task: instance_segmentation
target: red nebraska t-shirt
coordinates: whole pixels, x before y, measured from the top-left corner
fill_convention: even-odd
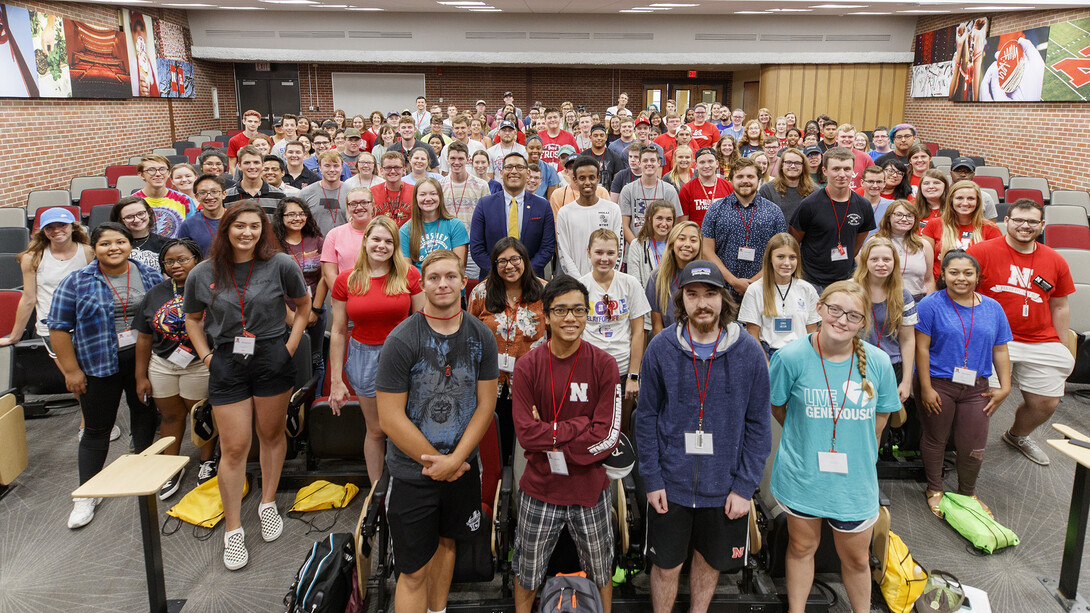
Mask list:
[[[692,141],[690,145],[694,153],[701,147],[708,146],[714,146],[720,137],[719,131],[714,124],[707,122],[698,127],[695,123],[686,124],[692,130]]]
[[[699,178],[695,178],[684,184],[679,192],[679,199],[683,214],[688,216],[689,220],[701,225],[707,211],[713,203],[733,193],[734,189],[730,182],[720,177],[716,177],[716,184],[712,187],[706,187],[700,182]]]

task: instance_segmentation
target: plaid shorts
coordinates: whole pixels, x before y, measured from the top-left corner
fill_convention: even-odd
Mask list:
[[[607,487],[592,508],[575,505],[560,506],[538,500],[520,491],[519,513],[514,548],[513,564],[520,584],[524,589],[535,590],[541,586],[562,527],[566,525],[578,551],[581,567],[598,586],[605,586],[612,578],[614,536],[611,524],[611,494]]]

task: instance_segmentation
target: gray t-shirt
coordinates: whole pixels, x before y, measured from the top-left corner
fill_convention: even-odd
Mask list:
[[[785,220],[790,220],[801,203],[802,197],[795,187],[786,187],[786,195],[781,196],[780,192],[770,182],[761,186],[758,191],[758,195],[774,203],[782,210]]]
[[[639,178],[624,186],[620,193],[618,204],[621,210],[621,215],[631,217],[631,229],[634,234],[638,234],[643,225],[646,211],[650,202],[661,199],[673,204],[676,217],[681,217],[684,213],[681,207],[677,190],[670,184],[660,180],[651,188],[645,188]]]
[[[476,410],[477,404],[476,386],[478,381],[498,379],[498,356],[495,336],[485,324],[467,313],[462,314],[463,321],[457,332],[451,335],[441,335],[433,330],[422,313],[416,313],[398,325],[388,336],[379,357],[375,389],[389,393],[408,393],[406,413],[410,420],[440,453],[447,454],[453,452]],[[391,475],[399,479],[419,481],[425,480],[420,463],[410,458],[391,443],[387,448],[386,461]],[[476,457],[475,449],[468,461]]]
[[[136,314],[140,308],[146,292],[140,273],[134,266],[130,266],[129,273],[117,275],[104,274],[104,276],[112,286],[113,303],[116,334],[131,329]]]
[[[327,189],[319,182],[308,185],[299,192],[298,197],[304,200],[308,205],[324,237],[334,227],[346,223],[346,202],[349,189],[342,183],[337,189]]]
[[[186,313],[206,312],[206,330],[216,344],[230,343],[243,332],[243,320],[239,302],[241,292],[245,306],[245,329],[259,340],[265,340],[284,337],[285,331],[285,297],[293,299],[307,296],[307,289],[300,268],[290,255],[280,252],[267,261],[254,261],[234,264],[235,283],[223,288],[214,288],[215,280],[211,260],[202,261],[191,272],[186,280],[184,303]]]

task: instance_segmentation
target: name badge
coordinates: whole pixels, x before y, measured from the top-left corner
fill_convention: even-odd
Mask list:
[[[1040,287],[1043,291],[1048,292],[1052,290],[1054,286],[1043,278],[1042,276],[1038,275],[1033,279],[1034,283]]]
[[[847,454],[840,452],[830,451],[828,452],[818,452],[819,471],[827,473],[848,474]]]
[[[846,250],[842,245],[839,245],[831,250],[831,261],[846,261],[848,257]]]
[[[234,337],[233,353],[236,355],[245,356],[253,356],[255,349],[255,337],[245,331],[243,335]]]
[[[753,248],[742,246],[744,247],[739,247],[737,256],[738,260],[752,262],[755,258],[755,249]]]
[[[193,353],[187,348],[180,345],[175,350],[168,358],[168,361],[182,368],[188,367],[195,357]]]
[[[137,341],[137,335],[135,330],[130,329],[121,332],[117,334],[118,344],[120,349],[124,349],[135,345]]]
[[[956,367],[953,373],[952,382],[969,386],[975,385],[978,371],[964,367]]]
[[[507,354],[502,353],[498,355],[498,365],[501,372],[512,373],[515,366],[516,358]]]
[[[1029,307],[1028,303],[1023,305],[1022,310],[1022,317],[1028,317],[1029,315]]]
[[[789,317],[774,317],[774,332],[791,332],[793,320]]]
[[[713,434],[701,431],[694,432],[684,432],[685,442],[685,453],[691,455],[713,455]]]
[[[567,475],[569,474],[564,455],[562,451],[553,450],[546,452],[551,472],[558,475]]]

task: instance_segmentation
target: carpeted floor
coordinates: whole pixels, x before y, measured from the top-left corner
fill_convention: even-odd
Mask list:
[[[65,527],[71,507],[69,494],[77,485],[75,462],[78,415],[73,412],[27,422],[31,465],[0,504],[0,613],[42,613],[71,610],[133,612],[148,610],[138,514],[134,499],[105,500],[91,525],[73,532]],[[961,537],[927,511],[920,484],[906,481],[884,481],[881,488],[892,500],[892,527],[905,541],[922,567],[950,570],[965,583],[988,591],[993,612],[1061,612],[1060,607],[1038,582],[1038,576],[1058,576],[1075,463],[1043,444],[1045,439],[1059,437],[1047,426],[1034,435],[1053,459],[1050,467],[1038,467],[1004,444],[999,437],[1011,419],[1019,396],[1016,391],[994,417],[988,449],[977,493],[995,511],[997,519],[1020,535],[1022,545],[990,556],[976,555]],[[306,534],[308,526],[287,518],[283,537],[271,544],[261,541],[256,512],[258,496],[252,493],[243,503],[243,523],[249,537],[250,563],[242,572],[228,572],[222,565],[222,528],[207,541],[196,540],[187,526],[162,540],[168,598],[188,600],[184,612],[282,612],[282,600],[305,553],[319,533]],[[1090,405],[1067,395],[1053,419],[1090,434]],[[364,498],[360,495],[337,519],[334,530],[350,532],[354,527]],[[192,458],[183,485],[184,492],[196,485],[196,451],[186,440],[182,450]],[[122,438],[111,446],[110,460],[127,451],[127,418],[121,410]],[[294,500],[294,492],[284,491],[276,496],[283,512]],[[835,585],[841,601],[833,611],[848,611],[841,586]],[[167,509],[182,496],[160,504],[160,525]],[[1090,565],[1080,585],[1090,595]],[[472,600],[476,593],[464,590],[452,597]],[[331,511],[322,512],[318,523],[332,521]],[[956,477],[951,473],[946,484],[953,490]]]

